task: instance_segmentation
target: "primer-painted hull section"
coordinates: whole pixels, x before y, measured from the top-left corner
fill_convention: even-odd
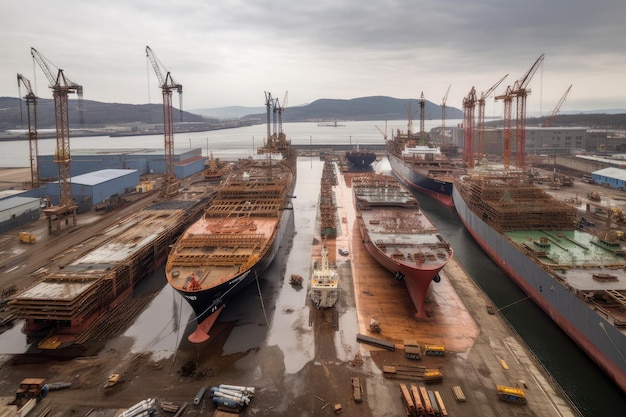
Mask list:
[[[462,221],[469,232],[490,257],[522,290],[601,367],[625,392],[626,390],[626,333],[624,327],[618,327],[613,319],[580,297],[568,286],[561,284],[575,273],[575,269],[561,271],[562,277],[545,269],[523,251],[520,245],[503,233],[499,233],[472,212],[456,187],[453,192],[454,205]],[[623,267],[621,270],[609,270],[611,274],[619,275],[620,280],[624,279]]]

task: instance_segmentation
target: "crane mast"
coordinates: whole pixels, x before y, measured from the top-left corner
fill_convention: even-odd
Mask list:
[[[531,90],[527,87],[538,68],[543,61],[545,54],[542,54],[524,76],[515,82],[512,93],[516,98],[517,111],[516,130],[516,165],[519,169],[523,169],[525,165],[525,147],[526,125],[526,103],[527,95],[531,93]]]
[[[163,102],[164,136],[165,156],[165,169],[164,180],[161,192],[161,197],[172,195],[178,192],[179,183],[176,180],[174,170],[173,159],[174,135],[172,109],[172,91],[177,90],[181,101],[180,110],[182,120],[182,85],[175,82],[170,72],[166,70],[157,58],[149,46],[146,46],[146,55],[151,63],[157,77],[162,92]]]
[[[477,100],[475,88],[473,86],[467,96],[463,99],[464,119],[464,162],[468,168],[474,168],[474,132],[475,128],[474,121],[475,109]]]
[[[31,82],[21,74],[17,73],[18,91],[21,84],[27,89],[27,94],[23,97],[26,101],[28,126],[29,148],[29,152],[31,172],[31,186],[35,188],[39,187],[38,154],[37,112],[36,109],[38,97],[34,93],[31,86]],[[19,94],[21,97],[21,92]]]
[[[549,118],[544,123],[543,127],[549,127],[551,126],[559,111],[569,92],[572,87],[572,85],[570,85],[561,98],[557,104]]]
[[[485,92],[483,91],[478,101],[478,124],[477,128],[478,134],[478,154],[479,160],[483,158],[484,154],[484,146],[485,124],[485,104],[486,100],[489,96],[504,80],[509,74],[507,74],[503,77]]]
[[[420,112],[420,128],[419,141],[419,145],[424,145],[426,144],[425,123],[425,109],[426,101],[424,97],[423,91],[422,90],[421,95],[419,100]]]
[[[446,138],[445,124],[446,114],[446,103],[451,86],[450,84],[442,100],[441,109],[442,107],[442,128],[441,133],[442,143],[445,142]]]
[[[60,227],[60,221],[71,215],[74,224],[76,224],[76,212],[77,206],[74,202],[71,181],[71,161],[69,127],[68,94],[75,93],[82,98],[83,87],[70,80],[64,73],[63,69],[58,69],[56,77],[52,74],[47,61],[35,48],[31,48],[31,55],[41,68],[49,82],[49,86],[53,91],[54,104],[55,108],[56,140],[55,162],[57,163],[59,176],[59,204],[44,211],[49,221],[49,231],[52,232],[52,218],[55,217],[57,221],[57,231]]]
[[[495,97],[496,100],[503,100],[504,106],[503,147],[502,151],[503,155],[503,161],[504,169],[507,170],[510,168],[511,151],[511,127],[512,105],[512,101],[514,97],[510,86],[508,86],[504,94]]]

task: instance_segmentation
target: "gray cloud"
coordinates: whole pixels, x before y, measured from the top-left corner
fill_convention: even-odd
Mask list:
[[[542,52],[547,54],[544,64],[533,80],[529,109],[551,108],[570,84],[575,84],[563,108],[576,109],[625,107],[626,28],[622,20],[626,13],[626,4],[620,0],[583,1],[579,0],[476,1],[394,0],[367,2],[356,0],[303,2],[258,0],[213,1],[187,0],[177,2],[111,0],[86,2],[74,0],[51,2],[27,0],[0,5],[6,23],[0,28],[0,95],[16,97],[15,73],[20,72],[33,78],[29,49],[32,45],[85,87],[85,96],[94,100],[135,103],[158,102],[160,96],[155,78],[146,65],[144,48],[148,44],[185,89],[185,108],[262,104],[264,89],[278,93],[289,89],[290,104],[304,103],[319,98],[350,98],[371,95],[387,95],[403,98],[418,96],[422,90],[430,101],[439,102],[451,83],[448,105],[460,107],[462,98],[472,86],[484,91],[508,72],[508,83],[523,75]],[[36,75],[40,96],[49,96],[41,71]]]

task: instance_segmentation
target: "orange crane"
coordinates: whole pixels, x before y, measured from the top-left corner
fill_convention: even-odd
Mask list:
[[[572,85],[570,85],[561,98],[550,116],[545,122],[542,127],[546,127],[546,128],[551,126],[559,111],[569,92],[572,87]]]
[[[279,135],[284,133],[283,128],[283,113],[287,106],[288,95],[288,91],[286,91],[282,104],[281,106],[277,99],[278,111],[279,127],[278,131]]]
[[[31,54],[46,76],[49,82],[49,86],[53,91],[55,111],[56,133],[56,142],[55,161],[58,165],[59,179],[59,201],[58,206],[54,206],[44,210],[49,222],[49,231],[52,232],[52,219],[56,218],[59,231],[61,220],[71,216],[75,226],[76,222],[76,212],[77,206],[74,202],[71,183],[71,162],[69,128],[68,95],[75,92],[79,98],[79,108],[82,121],[82,101],[83,87],[67,78],[62,69],[58,69],[56,78],[52,73],[48,64],[53,65],[38,52],[35,48],[31,48]]]
[[[518,169],[523,169],[525,165],[525,153],[526,107],[526,100],[527,96],[532,91],[528,88],[528,84],[543,61],[545,54],[541,54],[540,56],[524,76],[515,82],[512,91],[516,98],[517,112],[516,135],[516,165]]]
[[[164,181],[161,190],[161,197],[171,196],[178,192],[179,184],[176,180],[174,170],[173,157],[174,139],[172,109],[172,92],[175,90],[179,93],[181,121],[182,119],[182,85],[175,82],[170,72],[162,65],[149,46],[146,46],[146,56],[150,61],[156,74],[162,92],[163,100],[164,132],[165,155],[166,161],[165,168]]]
[[[37,115],[37,100],[38,98],[33,91],[31,86],[31,82],[21,74],[17,74],[18,91],[19,91],[18,95],[21,97],[20,85],[23,85],[27,89],[27,93],[23,98],[26,100],[28,128],[29,146],[30,151],[31,183],[32,188],[39,188],[38,157],[38,150]]]
[[[474,168],[474,132],[475,128],[474,121],[475,109],[477,100],[475,88],[473,86],[467,96],[463,99],[464,119],[464,140],[463,151],[465,165],[469,168]]]
[[[507,74],[503,77],[486,91],[481,92],[481,96],[478,100],[478,119],[477,123],[478,139],[478,154],[479,160],[483,158],[484,154],[484,146],[485,124],[485,104],[486,100],[489,96],[504,80],[509,74]]]
[[[446,103],[447,99],[451,86],[451,84],[450,84],[442,100],[441,109],[442,107],[442,118],[441,139],[443,143],[446,139],[445,123],[446,115]]]
[[[504,169],[508,170],[510,166],[511,150],[511,128],[512,106],[512,102],[514,95],[510,86],[507,86],[505,93],[494,98],[497,100],[503,100],[504,104],[503,135],[503,147],[502,151],[503,155],[503,161]]]

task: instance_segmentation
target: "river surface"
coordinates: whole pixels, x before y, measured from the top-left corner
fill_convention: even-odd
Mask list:
[[[423,208],[453,247],[457,258],[496,306],[567,395],[584,416],[598,416],[621,415],[626,409],[626,395],[491,261],[464,228],[455,210],[417,193]],[[280,345],[290,357],[287,369],[294,372],[311,358],[310,344],[312,336],[303,324],[304,318],[300,301],[306,295],[293,292],[290,286],[271,286],[261,279],[259,287],[250,286],[250,296],[258,298],[258,291],[274,293],[276,297],[270,311],[287,312],[302,330],[302,339],[298,341],[283,340],[279,330],[285,317],[273,317],[276,325],[268,329],[258,323],[259,314],[247,315],[245,305],[231,309],[224,319],[237,320],[242,324],[231,332],[232,339],[224,347],[225,352],[251,347],[263,342]],[[191,310],[165,283],[162,269],[149,281],[163,288],[153,303],[160,308],[154,308],[127,331],[125,335],[136,337],[144,319],[162,323],[163,327],[156,337],[138,342],[138,350],[150,349],[158,355],[168,356],[174,352],[182,336],[179,329],[188,326]],[[384,143],[383,133],[399,129],[406,131],[407,123],[402,121],[380,121],[352,122],[339,122],[340,126],[320,126],[316,123],[283,123],[284,130],[295,144],[344,144],[363,145]],[[175,135],[175,148],[201,148],[204,156],[212,152],[217,157],[227,160],[252,155],[254,149],[262,143],[266,133],[265,124],[241,128],[179,134]],[[71,149],[125,149],[164,148],[163,135],[112,137],[107,136],[71,138]],[[306,252],[306,246],[311,233],[311,219],[315,210],[316,199],[298,198],[296,220],[293,247]],[[0,167],[29,167],[28,140],[0,142]],[[310,187],[312,196],[319,194],[319,177],[321,169],[320,162],[299,158],[299,183],[300,197],[306,194],[305,188]],[[39,154],[53,154],[56,144],[55,139],[39,140]],[[15,328],[1,336],[3,345],[10,334],[12,342],[24,348]],[[300,261],[295,257],[275,266],[268,273],[284,273],[288,263]],[[374,164],[375,170],[390,173],[390,167],[385,159]],[[427,131],[441,123],[434,120],[425,122]],[[448,120],[447,126],[457,125],[461,120]],[[160,312],[164,315],[156,320],[154,315]]]

